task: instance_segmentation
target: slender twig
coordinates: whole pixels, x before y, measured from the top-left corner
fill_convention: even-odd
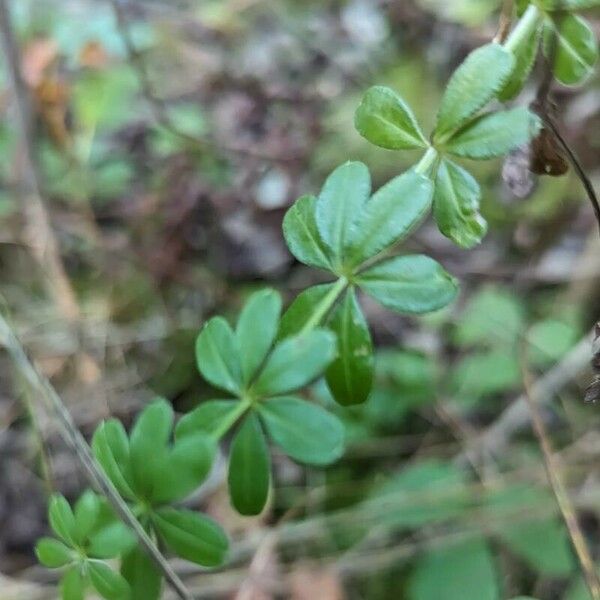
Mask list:
[[[593,185],[589,177],[585,172],[575,152],[567,142],[560,132],[556,124],[550,115],[546,114],[541,116],[545,124],[552,132],[563,149],[570,161],[577,176],[580,180],[585,190],[589,200],[592,205],[597,223],[600,233],[600,204]]]
[[[600,600],[600,581],[585,538],[581,529],[561,476],[559,461],[553,450],[537,401],[532,388],[531,375],[527,367],[525,348],[523,348],[521,364],[525,398],[530,412],[533,431],[540,447],[543,457],[548,480],[553,492],[583,573],[586,584],[593,600]]]
[[[162,572],[181,600],[192,600],[192,597],[181,580],[150,538],[95,459],[87,442],[78,429],[65,405],[48,380],[33,365],[5,318],[0,313],[0,341],[9,353],[17,370],[26,382],[39,394],[39,398],[60,427],[61,434],[81,464],[90,483],[105,496],[123,522],[133,530],[141,546]]]
[[[469,453],[474,451],[493,454],[498,457],[506,447],[512,434],[526,426],[530,420],[526,396],[522,394],[512,401],[495,422],[491,425],[474,440],[472,446],[466,448],[455,458],[456,462],[461,464],[468,461]],[[549,403],[552,395],[557,393],[582,370],[586,367],[589,361],[590,347],[593,331],[582,338],[564,358],[531,385],[534,397],[539,398],[541,403]]]
[[[554,117],[553,91],[552,87],[554,80],[553,66],[558,49],[557,32],[551,37],[547,53],[547,57],[543,59],[543,75],[538,86],[535,100],[532,104],[532,108],[540,117],[545,125],[552,133],[566,155],[583,187],[593,208],[599,231],[600,233],[600,204],[593,185],[585,171],[575,151],[568,143],[561,133]]]

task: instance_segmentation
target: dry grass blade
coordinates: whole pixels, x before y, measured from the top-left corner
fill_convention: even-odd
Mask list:
[[[532,428],[542,453],[548,480],[554,495],[582,570],[587,587],[593,600],[600,600],[600,581],[589,549],[561,476],[559,461],[554,452],[532,388],[531,376],[527,368],[526,353],[523,349],[521,364],[524,390],[527,403],[531,416]]]

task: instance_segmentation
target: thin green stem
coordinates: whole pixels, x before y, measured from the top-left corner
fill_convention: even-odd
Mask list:
[[[511,52],[515,52],[516,48],[528,38],[533,35],[540,22],[543,18],[543,13],[538,7],[531,3],[521,18],[504,43],[504,47]]]
[[[433,147],[429,147],[427,151],[423,156],[419,162],[414,168],[415,172],[423,175],[427,175],[429,171],[434,164],[438,157],[438,151]]]
[[[348,281],[345,277],[341,277],[321,301],[317,306],[313,314],[301,330],[300,334],[306,334],[319,325],[322,320],[326,315],[346,288],[348,285]]]

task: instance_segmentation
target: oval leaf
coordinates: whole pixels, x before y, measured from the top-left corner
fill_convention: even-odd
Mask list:
[[[423,255],[412,255],[391,258],[363,272],[357,277],[356,282],[365,292],[373,297],[386,307],[402,313],[425,313],[440,309],[453,301],[457,293],[457,282],[435,260]]]
[[[308,333],[286,338],[275,347],[264,368],[252,389],[253,392],[261,396],[271,396],[299,389],[319,376],[334,358],[336,350],[336,342],[335,337],[331,332],[320,329],[316,329]]]
[[[498,579],[493,557],[486,541],[482,538],[474,538],[466,541],[429,550],[417,563],[409,581],[408,596],[409,600],[439,600],[442,589],[444,600],[499,600],[500,594]]]
[[[216,317],[211,319],[205,324],[196,341],[196,356],[198,369],[205,379],[213,385],[219,388],[224,389],[234,394],[239,393],[242,382],[242,375],[238,344],[235,336],[228,323],[221,317]]]
[[[59,494],[54,494],[50,499],[48,513],[50,525],[52,529],[60,539],[70,545],[72,545],[77,541],[76,522],[71,507],[65,498]]]
[[[205,433],[218,438],[225,434],[238,418],[240,402],[233,400],[211,400],[202,403],[199,407],[182,417],[176,427],[175,436],[177,440],[196,435],[200,433]]]
[[[592,74],[598,57],[598,51],[596,39],[594,33],[587,22],[583,18],[570,14],[560,13],[549,18],[544,32],[544,52],[548,58],[554,57],[553,72],[557,79],[565,85],[574,85],[582,82]]]
[[[39,540],[35,547],[35,553],[40,563],[49,568],[59,568],[73,561],[75,557],[71,549],[61,542],[52,538],[44,537]]]
[[[155,566],[153,562],[141,548],[137,547],[123,557],[121,568],[121,573],[128,583],[131,591],[131,600],[159,600],[162,586],[162,574]]]
[[[477,182],[466,170],[448,160],[443,160],[439,166],[435,182],[434,199],[434,215],[441,232],[462,248],[471,248],[480,242],[487,230],[487,224],[479,212],[480,188]]]
[[[228,549],[228,539],[219,525],[210,519],[195,512],[189,510],[169,508],[162,508],[155,513],[155,522],[161,536],[174,553],[187,560],[207,567],[217,566],[223,563]]]
[[[433,186],[429,178],[411,170],[393,179],[378,190],[368,202],[360,217],[360,226],[352,235],[348,261],[350,265],[355,266],[374,256],[394,243],[405,238],[408,234],[423,218],[431,206]]]
[[[245,304],[240,314],[236,329],[236,335],[240,351],[241,365],[244,383],[249,383],[264,360],[270,349],[276,336],[281,309],[281,297],[275,290],[265,289],[251,295]]]
[[[87,546],[88,554],[91,558],[104,559],[108,559],[117,557],[123,553],[128,552],[136,545],[137,540],[133,533],[121,522],[117,521],[113,521],[91,535]]]
[[[467,122],[471,117],[488,103],[504,85],[511,73],[514,66],[515,59],[511,53],[499,44],[491,43],[472,51],[454,73],[446,88],[438,115],[434,138],[438,140],[443,140]]]
[[[124,428],[120,421],[111,419],[100,424],[94,434],[92,441],[92,449],[96,458],[111,481],[123,497],[133,499],[135,495],[132,489],[132,485],[130,469],[129,442]]]
[[[74,510],[75,524],[78,542],[81,543],[85,540],[94,527],[96,523],[99,514],[101,501],[99,497],[91,490],[86,490],[75,504]]]
[[[339,419],[319,406],[294,397],[278,397],[258,404],[258,409],[269,434],[285,453],[298,462],[316,465],[328,465],[342,456],[344,448],[344,428]]]
[[[352,232],[355,227],[362,208],[369,197],[371,184],[369,171],[363,163],[357,162],[348,162],[335,169],[327,179],[317,201],[316,216],[317,226],[322,240],[331,251],[338,264],[341,262],[344,251]]]
[[[524,107],[519,107],[509,110],[484,114],[474,120],[453,136],[447,143],[445,147],[447,152],[461,157],[475,159],[487,159],[504,155],[517,147],[525,144],[535,137],[540,130],[541,124],[539,117]]]
[[[574,566],[567,533],[562,524],[555,519],[537,521],[522,522],[517,526],[504,528],[500,533],[500,537],[515,554],[521,557],[534,569],[540,573],[558,577],[567,576],[572,572]]]
[[[132,430],[130,437],[130,457],[131,473],[136,485],[136,491],[147,500],[151,498],[154,489],[161,481],[164,462],[168,451],[168,443],[173,424],[173,410],[169,403],[164,400],[157,400],[148,405],[139,415]]]
[[[164,504],[182,500],[198,488],[205,479],[210,471],[215,451],[215,445],[212,439],[203,433],[187,436],[178,440],[169,451],[159,469],[160,476],[156,477],[150,498],[153,504]]]
[[[410,108],[398,94],[388,87],[374,86],[366,92],[355,114],[355,127],[362,136],[375,145],[391,150],[411,149],[429,146]]]
[[[283,315],[279,326],[278,339],[280,340],[300,333],[306,324],[313,315],[316,308],[331,290],[334,284],[328,283],[310,287],[299,293]]]
[[[304,264],[318,268],[329,269],[331,265],[327,255],[328,251],[320,236],[316,222],[316,213],[317,197],[309,195],[305,195],[296,200],[292,207],[287,211],[283,221],[283,232],[286,243],[290,251],[297,260]]]
[[[373,495],[365,502],[365,508],[368,514],[380,515],[381,523],[395,530],[418,530],[423,527],[432,526],[458,518],[467,514],[470,506],[470,497],[467,477],[464,471],[451,463],[435,459],[424,459],[416,463],[408,466],[395,474],[381,486],[375,489]],[[401,395],[396,401],[403,400]]]
[[[81,573],[78,566],[74,566],[65,573],[61,579],[60,586],[61,596],[62,600],[84,600],[85,589],[86,587],[86,582]]]
[[[108,600],[125,600],[130,598],[130,589],[126,580],[118,573],[114,571],[106,564],[102,562],[95,562],[88,561],[88,571],[91,582],[94,587],[102,597]]]
[[[374,365],[372,343],[368,326],[356,298],[355,292],[352,288],[347,291],[341,304],[336,308],[328,325],[336,335],[338,351],[338,355],[328,368],[326,372],[326,380],[329,388],[335,400],[340,404],[346,406],[360,404],[366,401],[372,388]]]
[[[270,478],[270,458],[268,448],[260,422],[254,413],[250,413],[245,420],[234,437],[231,448],[228,475],[229,488],[232,504],[241,515],[259,515],[266,503],[268,495]]]

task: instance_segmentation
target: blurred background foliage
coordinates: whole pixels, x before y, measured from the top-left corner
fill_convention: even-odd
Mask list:
[[[35,108],[35,140],[44,193],[67,272],[81,304],[82,332],[74,333],[44,290],[44,277],[23,241],[29,223],[19,190],[24,167],[5,68],[0,76],[0,266],[2,305],[42,370],[60,390],[85,435],[103,418],[113,414],[128,424],[146,401],[160,393],[182,413],[217,393],[203,383],[194,365],[193,343],[200,325],[216,311],[234,317],[248,294],[266,282],[280,289],[288,301],[303,287],[320,281],[319,274],[293,262],[282,241],[281,220],[286,209],[301,193],[315,193],[329,171],[347,158],[366,161],[378,186],[411,164],[411,157],[371,147],[353,130],[353,113],[364,90],[373,83],[392,86],[406,98],[425,127],[432,124],[446,78],[469,50],[494,36],[500,4],[498,0],[338,0],[294,2],[290,0],[112,0],[21,0],[10,2],[23,58],[22,71]],[[581,404],[589,353],[579,342],[600,314],[600,248],[591,213],[575,176],[539,179],[527,198],[515,198],[502,180],[501,162],[472,165],[484,191],[483,211],[491,230],[481,247],[469,252],[454,247],[429,221],[416,234],[405,251],[427,251],[462,281],[461,299],[451,308],[423,318],[401,318],[362,298],[378,346],[376,386],[367,405],[349,410],[334,406],[323,385],[315,384],[310,396],[337,411],[347,426],[348,450],[342,462],[326,470],[303,470],[280,455],[275,464],[276,488],[268,510],[258,519],[240,519],[228,506],[222,463],[188,505],[208,511],[233,533],[233,552],[228,567],[212,573],[184,572],[187,582],[199,598],[316,598],[325,599],[493,600],[527,594],[542,600],[587,598],[530,429],[506,417],[522,392],[523,367],[536,378],[559,373],[544,410],[571,494],[596,558],[600,552],[600,482],[597,464],[600,419],[595,408]],[[36,410],[6,357],[0,355],[0,599],[55,598],[54,583],[34,562],[34,540],[46,531],[45,504],[48,487],[74,498],[83,486],[82,474],[51,423]],[[595,182],[600,164],[599,81],[597,75],[582,88],[556,90],[561,126]],[[475,447],[482,434],[494,451]],[[518,101],[527,103],[534,91],[533,83]]]

